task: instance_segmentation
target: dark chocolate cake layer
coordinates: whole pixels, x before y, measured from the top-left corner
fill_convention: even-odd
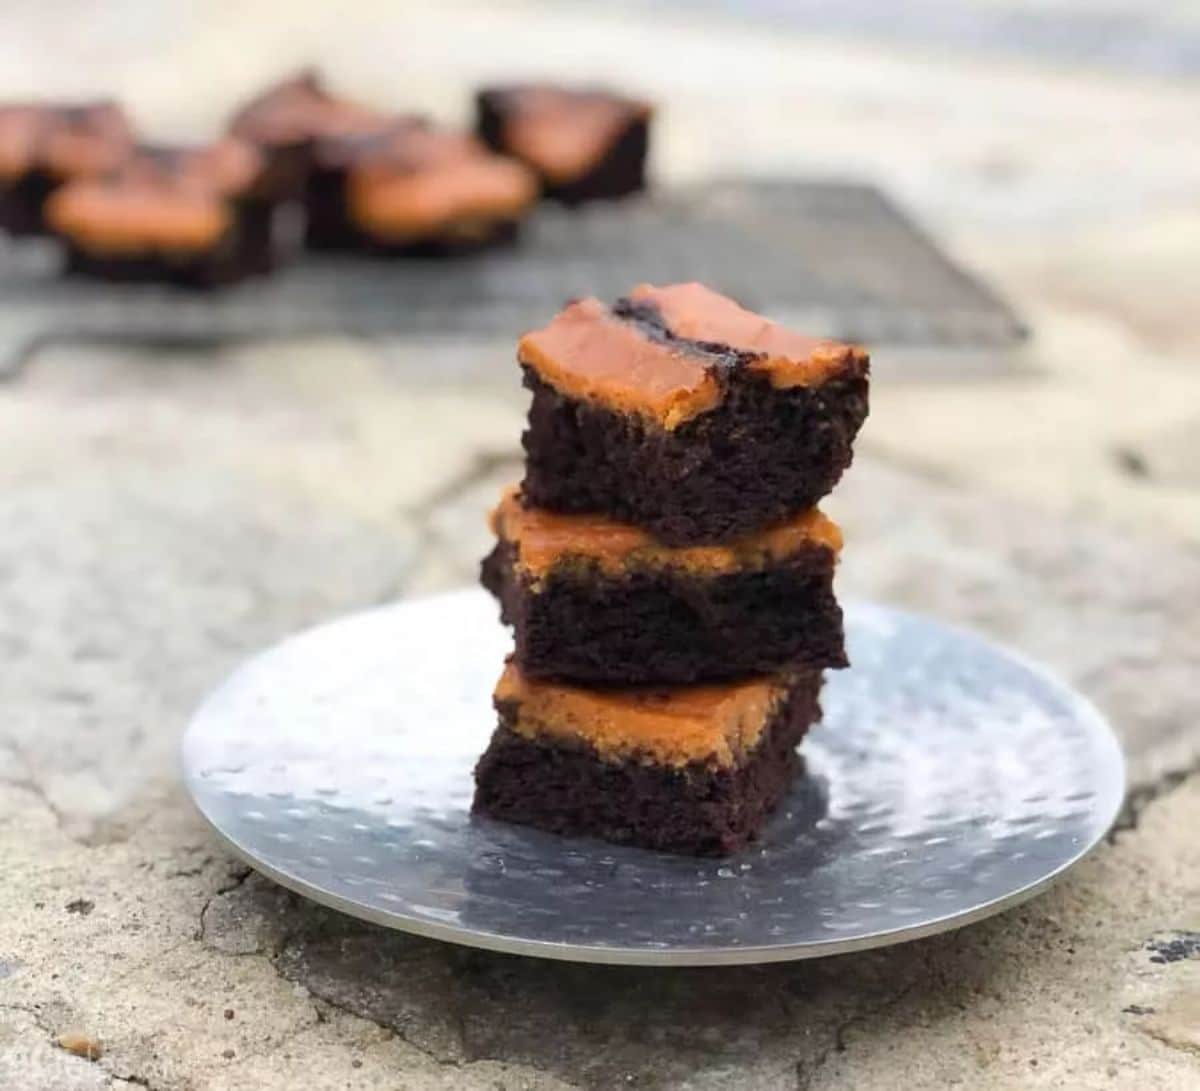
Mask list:
[[[35,170],[17,178],[0,181],[0,229],[13,236],[29,236],[43,234],[46,228],[43,212],[45,201],[58,182],[43,171]]]
[[[597,564],[560,565],[538,581],[518,569],[514,543],[501,541],[482,564],[482,583],[500,600],[503,620],[515,629],[515,659],[526,675],[599,685],[682,684],[770,673],[794,667],[820,669],[846,666],[841,610],[831,588],[837,556],[829,549],[810,544],[760,569],[713,574],[669,568],[633,568],[617,575],[603,571]]]
[[[108,254],[90,252],[68,241],[65,246],[66,274],[123,283],[158,283],[193,289],[214,289],[265,272],[270,266],[269,252],[265,247],[248,244],[237,233],[231,233],[210,249],[201,252],[172,254],[159,252]]]
[[[537,827],[560,835],[597,837],[612,842],[677,853],[706,856],[731,854],[755,839],[791,785],[801,763],[795,748],[810,726],[820,718],[820,675],[814,673],[801,680],[765,727],[754,749],[735,765],[724,767],[697,761],[678,768],[635,760],[607,761],[583,743],[527,738],[511,728],[515,710],[500,703],[501,723],[476,768],[475,812],[500,820]]]
[[[522,491],[530,504],[566,512],[598,511],[648,529],[664,542],[677,545],[730,540],[812,506],[831,491],[852,460],[852,443],[868,413],[868,385],[865,375],[855,374],[816,386],[776,390],[767,377],[734,370],[727,373],[724,401],[717,407],[669,432],[635,414],[623,413],[564,396],[526,367],[525,384],[533,393],[528,426],[521,439],[527,456]]]

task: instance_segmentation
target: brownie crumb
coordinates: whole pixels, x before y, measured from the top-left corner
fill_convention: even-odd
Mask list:
[[[65,1032],[58,1037],[57,1043],[60,1048],[78,1057],[91,1061],[96,1061],[103,1055],[104,1049],[102,1041],[92,1035],[79,1032]]]

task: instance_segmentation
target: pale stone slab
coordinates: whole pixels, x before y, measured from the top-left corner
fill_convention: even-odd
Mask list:
[[[1141,822],[1051,895],[993,922],[924,943],[809,965],[673,972],[557,965],[474,952],[393,934],[308,906],[222,857],[176,786],[174,758],[179,732],[196,700],[244,655],[298,627],[413,590],[469,581],[487,541],[483,512],[515,473],[521,399],[499,388],[470,393],[401,381],[393,363],[335,341],[318,347],[265,347],[173,364],[133,353],[50,353],[0,401],[0,427],[18,442],[0,469],[0,636],[7,662],[0,679],[0,828],[5,860],[0,917],[0,1065],[18,1065],[30,1088],[147,1086],[162,1091],[242,1087],[581,1088],[746,1089],[891,1087],[901,1071],[910,1085],[1180,1087],[1199,1076],[1190,1036],[1195,987],[1191,955],[1160,962],[1147,942],[1198,931],[1195,828],[1200,812],[1197,778],[1152,803],[1195,758],[1197,631],[1192,611],[1200,564],[1194,551],[1036,510],[863,456],[831,506],[849,532],[842,591],[885,598],[976,625],[1059,667],[1112,714],[1133,759]],[[67,1055],[53,1044],[66,1032],[103,1044],[94,1062]]]

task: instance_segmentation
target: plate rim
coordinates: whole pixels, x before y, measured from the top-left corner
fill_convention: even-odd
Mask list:
[[[1095,836],[1057,867],[1024,886],[969,909],[859,937],[803,942],[717,948],[592,945],[523,938],[477,931],[392,911],[377,910],[302,879],[265,862],[221,828],[202,803],[196,778],[191,775],[186,757],[190,738],[209,707],[237,677],[282,648],[325,629],[422,603],[486,595],[481,589],[469,585],[440,592],[415,596],[336,616],[290,634],[244,659],[214,687],[192,713],[177,750],[182,780],[192,804],[223,847],[248,866],[279,885],[318,904],[375,925],[465,947],[557,961],[603,965],[696,967],[800,961],[883,948],[954,931],[1021,905],[1051,887],[1096,850],[1111,832],[1128,794],[1128,769],[1121,743],[1108,720],[1090,698],[1068,683],[1056,670],[1030,658],[1026,653],[965,625],[874,599],[846,598],[842,604],[847,613],[862,609],[877,609],[902,618],[934,626],[981,645],[1028,671],[1063,696],[1110,753],[1112,775],[1120,786]]]

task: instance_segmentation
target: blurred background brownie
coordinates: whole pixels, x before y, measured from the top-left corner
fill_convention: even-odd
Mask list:
[[[652,110],[650,104],[598,89],[575,89],[544,84],[533,84],[483,89],[476,96],[478,134],[493,149],[520,159],[539,174],[546,196],[570,205],[597,199],[617,198],[645,189],[645,170]]]
[[[66,243],[68,272],[121,281],[159,281],[195,287],[211,287],[267,271],[271,266],[270,206],[262,188],[267,166],[259,150],[244,141],[226,138],[212,144],[192,147],[141,146],[119,169],[101,178],[70,183],[55,193],[46,204],[49,227]]]
[[[852,459],[852,444],[868,412],[868,355],[856,346],[800,335],[757,315],[700,284],[683,284],[660,288],[642,285],[610,308],[592,297],[569,304],[548,326],[523,336],[517,354],[533,397],[523,442],[527,457],[522,493],[529,505],[564,512],[596,512],[642,527],[669,545],[727,542],[809,510],[832,489]]]
[[[417,116],[402,115],[380,119],[377,127],[359,132],[327,135],[314,140],[311,167],[307,179],[305,193],[305,244],[309,249],[325,251],[358,249],[365,245],[365,238],[350,218],[348,203],[348,180],[351,169],[375,155],[385,154],[389,147],[403,140],[403,134],[406,129],[426,126],[426,122]]]
[[[315,71],[305,70],[266,89],[239,110],[230,121],[230,133],[256,145],[267,159],[266,187],[285,199],[303,199],[316,143],[322,139],[340,136],[368,135],[379,131],[389,121],[386,114],[352,101],[336,97],[326,89]]]
[[[14,235],[40,234],[45,231],[44,208],[47,197],[59,185],[77,179],[97,177],[116,168],[131,153],[134,141],[133,130],[121,108],[111,101],[76,104],[13,104],[0,106],[0,228]]]
[[[417,123],[395,127],[383,140],[369,144],[348,171],[346,187],[346,222],[349,233],[371,251],[390,254],[452,254],[473,250],[514,239],[519,224],[534,207],[538,194],[536,178],[525,166],[513,159],[491,153],[472,136]]]
[[[529,679],[510,661],[493,695],[501,722],[476,768],[475,812],[569,836],[593,836],[613,842],[694,855],[726,855],[755,839],[791,784],[801,762],[795,749],[811,724],[820,719],[820,671],[770,677],[730,684],[664,689],[593,690]]]
[[[501,601],[503,618],[515,631],[515,661],[528,677],[568,679],[583,684],[679,684],[776,672],[797,667],[820,669],[846,665],[841,611],[833,592],[833,578],[842,542],[839,528],[816,509],[727,546],[665,547],[639,528],[591,515],[565,515],[523,507],[514,489],[505,496],[491,518],[498,544],[483,563],[483,582]]]

